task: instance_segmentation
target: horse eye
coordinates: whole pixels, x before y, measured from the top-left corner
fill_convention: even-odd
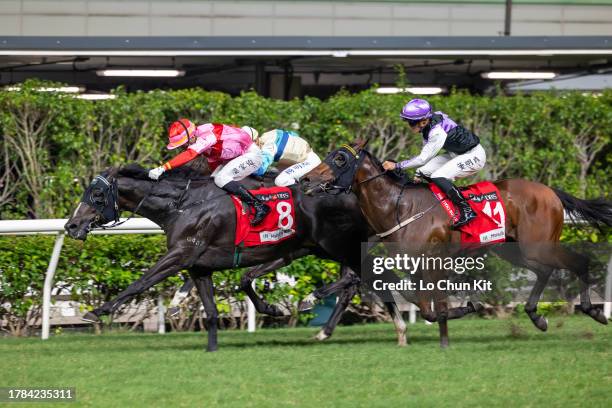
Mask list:
[[[91,195],[92,199],[93,202],[100,203],[104,202],[104,195],[102,191],[100,190],[94,190]]]
[[[334,158],[334,164],[338,167],[343,167],[346,163],[346,159],[343,155],[339,155]]]

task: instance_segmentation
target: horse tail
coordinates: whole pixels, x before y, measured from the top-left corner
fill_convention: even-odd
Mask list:
[[[604,225],[609,227],[612,226],[612,202],[603,198],[599,198],[590,200],[583,200],[573,196],[563,191],[552,188],[560,200],[569,217],[573,222],[580,221],[585,221],[592,226],[599,228]]]

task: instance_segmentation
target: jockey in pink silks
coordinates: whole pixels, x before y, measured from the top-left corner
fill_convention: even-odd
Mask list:
[[[150,170],[149,177],[156,180],[166,171],[184,165],[200,155],[204,155],[206,157],[216,185],[231,194],[237,196],[249,205],[254,208],[255,214],[251,224],[255,225],[260,223],[270,211],[269,207],[252,195],[239,181],[254,173],[262,165],[262,154],[260,149],[253,141],[250,135],[241,128],[215,123],[208,123],[198,126],[186,119],[181,119],[171,124],[169,128],[169,142],[167,149],[172,150],[185,145],[185,150],[161,166]]]

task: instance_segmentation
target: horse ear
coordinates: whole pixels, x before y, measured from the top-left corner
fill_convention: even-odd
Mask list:
[[[118,166],[114,167],[109,167],[106,171],[108,175],[108,177],[116,177],[123,168],[122,166]]]
[[[368,137],[361,143],[364,143],[360,146],[362,150],[363,149],[368,145],[368,144],[370,140],[370,137]]]

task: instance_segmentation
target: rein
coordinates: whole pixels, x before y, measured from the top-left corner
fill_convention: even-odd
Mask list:
[[[414,215],[397,224],[397,225],[390,229],[382,233],[377,233],[376,236],[380,238],[383,238],[390,235],[399,230],[403,228],[413,222],[421,218],[428,212],[435,207],[435,203],[428,208]]]
[[[386,174],[386,171],[384,171],[376,175],[370,177],[362,181],[358,182],[358,185],[364,184],[370,181],[382,176]]]
[[[400,221],[400,213],[399,208],[401,199],[406,186],[406,184],[402,184],[401,188],[396,200],[396,225],[390,229],[384,232],[375,234],[379,238],[384,238],[405,227],[411,223],[423,217],[428,212],[434,208],[435,204],[432,205],[423,211],[417,213],[402,221]],[[356,172],[363,162],[365,154],[362,148],[358,152],[352,147],[344,143],[341,147],[349,152],[353,155],[354,160],[351,173],[352,179],[353,181],[356,173]],[[323,192],[327,193],[331,190],[344,190],[347,194],[351,192],[352,188],[352,183],[347,187],[340,185],[329,185],[329,183],[321,184],[318,186]],[[377,174],[369,177],[357,183],[357,185],[361,185],[387,174],[387,170],[385,170]],[[335,182],[339,178],[346,178],[345,175],[347,170],[336,176]]]
[[[223,197],[228,195],[225,193],[219,194],[212,197],[208,199],[203,199],[192,202],[185,206],[181,207],[183,201],[190,187],[192,179],[188,179],[188,181],[184,189],[181,194],[177,200],[169,204],[170,206],[174,206],[176,212],[181,213],[193,207],[198,206],[207,201],[211,201],[218,198]],[[211,177],[207,177],[206,180],[209,181],[213,178]]]
[[[150,194],[153,188],[151,185],[151,187],[147,193],[140,201],[135,208],[131,212],[130,216],[126,219],[124,221],[118,222],[119,218],[119,214],[117,211],[117,215],[113,224],[108,226],[102,225],[93,228],[99,228],[103,230],[109,229],[123,224],[133,218],[136,214],[144,202],[145,200]]]
[[[130,216],[125,220],[120,222],[120,212],[118,206],[118,189],[116,180],[110,181],[102,175],[97,175],[91,185],[85,193],[82,201],[95,209],[97,215],[95,221],[91,224],[92,229],[100,229],[104,230],[113,228],[123,224],[134,217],[145,201],[149,196],[154,188],[152,183],[150,188],[137,205],[131,212]],[[104,195],[103,200],[97,198],[93,198],[93,192],[92,187],[100,180],[105,186],[102,193]],[[99,225],[100,221],[106,221],[105,224],[111,222],[111,218],[114,222],[110,225]],[[106,214],[108,211],[112,211],[112,215]]]

